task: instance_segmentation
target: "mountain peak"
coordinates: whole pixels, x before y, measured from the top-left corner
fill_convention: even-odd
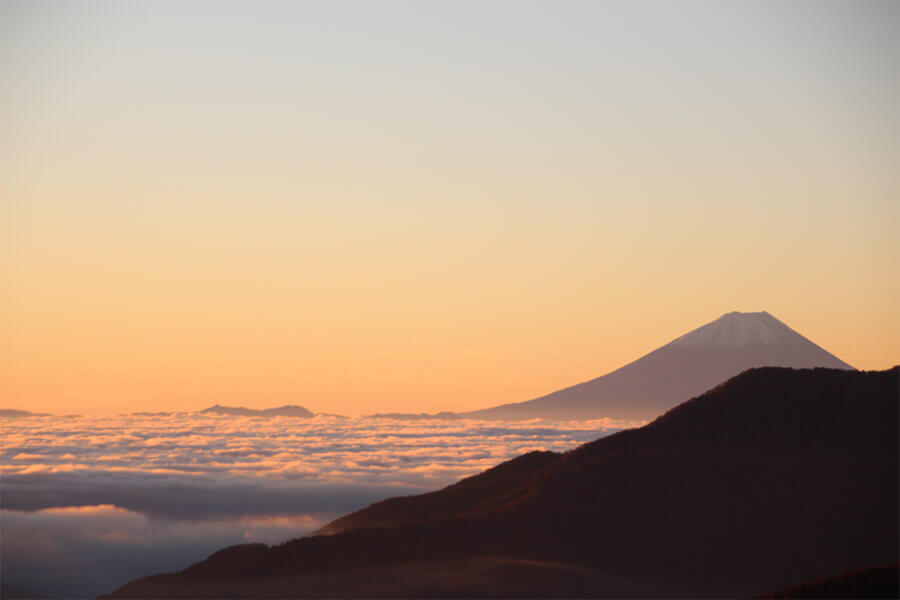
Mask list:
[[[751,368],[769,366],[800,368],[819,367],[854,370],[851,366],[795,331],[766,311],[754,312],[732,311],[605,375],[525,402],[503,405],[461,415],[468,418],[516,420],[537,418],[560,419],[608,418],[619,419],[643,419],[655,417],[683,401],[700,394],[725,380]]]
[[[789,343],[795,343],[803,337],[766,311],[754,312],[746,312],[732,311],[713,321],[675,339],[670,345],[683,347],[702,348],[743,348],[753,346],[771,346]]]

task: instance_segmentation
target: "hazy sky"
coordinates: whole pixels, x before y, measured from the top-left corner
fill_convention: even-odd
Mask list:
[[[2,258],[0,406],[59,412],[198,409],[216,402],[261,407],[295,402],[316,411],[356,414],[381,410],[470,409],[529,398],[605,373],[730,310],[766,310],[855,367],[887,368],[900,358],[900,2],[484,2],[52,2],[7,0],[0,5],[0,173]]]

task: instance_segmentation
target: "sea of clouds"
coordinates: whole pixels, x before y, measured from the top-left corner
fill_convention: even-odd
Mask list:
[[[0,567],[4,586],[53,597],[90,597],[110,590],[131,579],[157,572],[178,570],[227,545],[250,542],[275,543],[310,533],[336,517],[385,498],[436,489],[534,449],[564,451],[633,424],[607,420],[560,422],[495,422],[462,420],[319,417],[242,417],[179,413],[107,417],[45,416],[0,420]]]

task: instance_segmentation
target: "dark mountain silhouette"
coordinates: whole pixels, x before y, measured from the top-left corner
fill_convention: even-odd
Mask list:
[[[768,313],[764,311],[756,313],[731,312],[695,330],[604,376],[560,390],[533,400],[464,413],[459,416],[466,418],[508,420],[540,418],[565,420],[609,417],[619,419],[652,419],[670,408],[750,368],[765,366],[780,366],[798,368],[823,367],[841,369],[854,369],[849,365],[802,336]]]
[[[333,522],[323,530],[338,533],[301,538],[272,548],[259,544],[227,548],[178,573],[148,577],[123,586],[110,597],[732,597],[762,594],[831,573],[898,562],[900,489],[898,464],[900,367],[882,372],[764,368],[751,370],[675,408],[644,427],[617,433],[564,454],[530,453],[432,494],[388,500]]]
[[[561,454],[544,451],[534,451],[503,463],[482,473],[462,480],[439,491],[413,496],[390,498],[364,509],[337,519],[317,532],[330,534],[367,527],[392,527],[449,518],[460,515],[477,506],[486,499],[504,493],[532,477],[535,471],[558,460]]]
[[[48,413],[37,413],[23,410],[13,409],[0,409],[0,418],[26,418],[30,417],[53,416]]]
[[[761,598],[812,598],[845,599],[850,598],[893,599],[900,598],[900,565],[893,565],[868,568],[821,579],[761,596]]]
[[[283,416],[309,418],[316,415],[302,406],[290,405],[275,408],[261,409],[252,409],[241,407],[229,407],[217,405],[198,411],[198,414],[212,414],[236,416],[255,416],[270,417]]]

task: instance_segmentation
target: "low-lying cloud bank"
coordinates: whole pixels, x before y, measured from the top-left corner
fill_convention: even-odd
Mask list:
[[[251,541],[273,543],[306,534],[336,517],[392,495],[417,493],[440,487],[528,451],[538,449],[563,451],[632,424],[607,420],[557,423],[535,421],[518,423],[367,418],[348,419],[321,415],[305,419],[176,414],[105,417],[35,417],[0,420],[0,507],[4,583],[44,594],[66,597],[86,597],[105,592],[130,579],[154,572],[177,570],[224,546]]]
[[[5,478],[32,475],[84,474],[97,471],[158,480],[210,477],[218,481],[259,477],[325,483],[369,483],[423,486],[442,484],[532,449],[563,450],[627,425],[609,420],[556,423],[533,421],[515,423],[474,421],[400,420],[377,418],[346,419],[320,415],[312,419],[238,417],[185,414],[168,416],[74,417],[37,417],[0,421],[4,442],[0,455],[0,474]]]
[[[2,565],[4,584],[42,596],[46,595],[64,598],[88,598],[113,589],[125,581],[156,572],[179,570],[225,546],[250,542],[274,543],[309,531],[318,522],[308,517],[247,517],[221,520],[183,521],[150,518],[143,514],[109,505],[46,509],[32,512],[0,510],[3,560]]]

